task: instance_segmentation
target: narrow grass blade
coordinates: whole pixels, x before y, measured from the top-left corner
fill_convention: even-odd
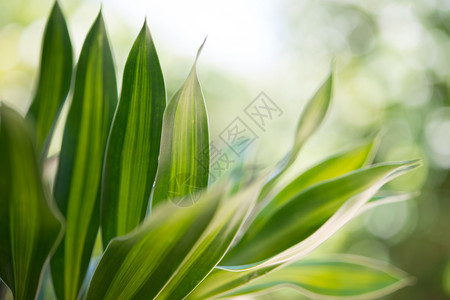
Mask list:
[[[318,299],[375,299],[391,293],[399,289],[411,284],[412,280],[407,274],[396,268],[381,262],[376,261],[363,257],[348,255],[336,255],[332,256],[301,260],[292,264],[282,267],[265,276],[259,277],[249,283],[242,286],[230,292],[221,295],[224,297],[231,297],[265,291],[284,286],[292,287],[309,298]]]
[[[157,168],[160,145],[163,115],[166,103],[164,81],[156,50],[146,23],[145,23],[131,50],[125,66],[120,102],[114,119],[108,143],[103,174],[101,209],[101,220],[103,244],[106,246],[112,238],[125,234],[136,228],[145,217]]]
[[[35,96],[27,114],[27,118],[33,120],[35,124],[35,141],[38,153],[46,154],[46,150],[51,138],[53,128],[67,96],[70,86],[72,74],[73,60],[72,46],[65,19],[57,2],[55,2],[45,28],[40,65],[39,79]]]
[[[166,202],[155,208],[150,219],[142,226],[126,236],[113,239],[108,246],[93,277],[86,299],[182,299],[190,293],[215,267],[228,249],[251,206],[257,197],[263,181],[259,181],[250,185],[244,190],[230,197],[229,186],[220,185],[201,195],[199,200],[195,205],[186,208],[174,206],[172,202]]]
[[[388,163],[380,164],[358,170],[330,180],[314,185],[297,195],[280,207],[267,209],[263,208],[258,214],[239,242],[227,255],[221,265],[226,266],[240,265],[229,269],[244,269],[256,267],[260,264],[268,265],[290,260],[315,248],[350,219],[354,217],[362,206],[373,197],[379,188],[392,179],[419,166],[420,161],[408,161],[410,162]]]
[[[44,264],[60,240],[63,227],[62,217],[49,201],[48,193],[44,189],[36,153],[33,143],[24,119],[16,112],[2,104],[0,108],[0,241],[0,277],[9,287],[17,300],[26,299],[35,299],[43,271]]]
[[[196,63],[199,55],[204,44],[203,43],[198,52],[193,68],[185,83],[171,99],[164,114],[161,145],[158,169],[156,177],[152,200],[152,207],[169,198],[177,198],[190,195],[199,191],[207,187],[208,183],[210,165],[209,158],[209,132],[207,112],[203,95],[196,73]]]
[[[117,101],[117,91],[115,73],[112,56],[101,13],[100,12],[85,40],[81,53],[77,69],[74,94],[64,131],[62,146],[54,190],[55,199],[61,211],[66,218],[66,230],[64,238],[51,261],[51,270],[56,294],[59,299],[73,300],[77,298],[82,283],[86,273],[99,226],[100,183],[106,142]]]

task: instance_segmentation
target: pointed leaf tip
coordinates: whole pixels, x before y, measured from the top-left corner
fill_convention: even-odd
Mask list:
[[[146,16],[142,27],[140,31],[140,34],[144,34],[144,33],[146,34],[147,32],[150,33],[147,23],[147,19]]]
[[[423,166],[423,160],[422,158],[418,158],[413,160],[407,161],[405,166],[407,170],[414,169]]]
[[[61,12],[61,9],[59,4],[58,1],[55,1],[52,8],[52,12],[50,13],[54,13],[55,11],[57,12]]]
[[[51,260],[51,268],[54,290],[58,299],[77,299],[88,267],[99,226],[99,193],[105,148],[110,126],[117,103],[117,91],[114,64],[105,26],[100,11],[96,20],[89,30],[81,50],[75,77],[72,101],[69,108],[63,134],[60,158],[54,184],[54,198],[60,210],[66,218],[66,229],[64,238]]]
[[[333,74],[336,69],[336,59],[333,57],[331,60],[330,64],[330,68],[329,70],[330,74]]]
[[[144,218],[148,205],[152,184],[154,180],[158,162],[163,114],[166,104],[165,87],[164,80],[157,53],[151,38],[148,26],[145,22],[129,54],[124,70],[121,96],[109,137],[103,171],[103,183],[101,199],[101,221],[103,245],[107,245],[112,238],[126,234],[137,226]]]
[[[263,201],[269,193],[275,186],[282,175],[296,160],[302,148],[307,141],[317,130],[324,120],[329,109],[330,103],[333,97],[333,72],[330,72],[326,78],[305,106],[297,124],[294,143],[290,151],[283,159],[279,161],[278,167],[273,172],[273,176],[266,184],[262,191],[258,201]]]
[[[155,181],[152,202],[152,206],[170,198],[186,196],[186,202],[192,201],[191,196],[202,189],[207,187],[210,169],[209,136],[209,127],[206,106],[202,90],[196,72],[196,62],[205,42],[205,40],[200,47],[195,61],[188,77],[183,85],[169,102],[164,114],[160,155],[158,169]]]
[[[206,35],[204,39],[197,52],[196,58],[194,64],[194,68],[200,55],[206,42],[208,36]]]
[[[100,19],[103,23],[103,18],[102,11],[103,7],[101,6],[103,5],[101,2],[100,7],[100,8],[96,18],[94,22],[94,24],[98,21],[100,21]]]
[[[73,61],[72,54],[73,56],[72,46],[66,22],[63,14],[57,1],[55,1],[53,7],[47,20],[42,41],[42,46],[38,79],[34,95],[26,117],[29,120],[34,124],[33,129],[33,136],[38,152],[43,157],[45,156],[54,131],[55,125],[70,88],[70,84],[72,75]]]

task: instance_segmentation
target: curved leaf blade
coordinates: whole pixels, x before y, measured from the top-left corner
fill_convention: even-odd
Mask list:
[[[306,142],[317,130],[325,118],[327,112],[332,98],[333,82],[333,70],[331,69],[325,81],[317,91],[307,105],[302,114],[297,125],[296,134],[294,144],[288,160],[286,167],[291,165],[297,157],[301,149]]]
[[[266,276],[278,268],[280,264],[276,265],[266,266],[259,268],[250,270],[246,270],[237,272],[216,268],[204,279],[186,299],[192,300],[197,299],[205,299],[216,298],[221,295],[225,294],[229,292],[252,283],[252,281],[262,276]]]
[[[404,162],[379,164],[352,172],[343,176],[314,185],[297,195],[280,207],[263,208],[257,215],[237,245],[229,251],[221,264],[231,266],[231,269],[244,269],[256,267],[260,264],[268,265],[291,259],[301,253],[312,250],[321,240],[328,238],[328,233],[334,232],[349,220],[356,215],[358,211],[386,182],[421,165],[419,161]],[[328,229],[335,219],[339,220],[332,230]],[[319,238],[313,237],[313,233]]]
[[[0,278],[7,284],[14,294],[14,299],[34,299],[43,273],[43,267],[48,257],[53,251],[60,239],[63,227],[63,222],[59,212],[53,208],[44,189],[39,166],[34,146],[24,119],[16,112],[3,105],[0,109],[0,241]]]
[[[267,209],[269,205],[274,209],[281,206],[303,190],[321,181],[337,177],[354,170],[361,168],[372,160],[374,150],[376,143],[376,139],[356,147],[346,152],[338,154],[314,166],[303,173],[291,182],[267,204]],[[192,295],[192,299],[201,298],[208,298],[226,291],[241,285],[274,269],[279,267],[279,265],[269,265],[271,266],[240,272],[231,272],[219,269],[215,269],[195,291]]]
[[[164,114],[159,162],[152,199],[152,205],[153,207],[167,199],[186,196],[197,192],[207,187],[208,183],[210,165],[209,148],[209,135],[208,118],[204,98],[198,79],[196,72],[196,63],[205,42],[204,41],[199,50],[191,72],[184,84],[172,98],[169,102]]]
[[[158,163],[163,115],[166,103],[164,80],[156,51],[146,21],[131,50],[125,66],[121,97],[113,122],[108,142],[103,173],[101,208],[101,220],[103,245],[107,245],[112,238],[126,234],[138,226],[145,216],[149,202],[151,189],[155,178]]]
[[[409,200],[415,196],[416,196],[420,193],[391,192],[393,191],[381,191],[374,196],[370,201],[360,208],[362,209],[359,210],[359,214],[362,214],[368,211],[377,207],[385,205],[394,203],[403,202]]]
[[[376,261],[363,257],[348,255],[335,255],[333,256],[323,257],[301,260],[292,264],[282,267],[265,276],[262,276],[245,285],[235,290],[222,295],[224,297],[230,297],[258,292],[265,291],[283,286],[289,286],[294,288],[306,296],[312,298],[333,299],[348,298],[357,299],[373,299],[381,297],[397,290],[411,284],[412,281],[408,275],[398,269],[381,262]]]
[[[73,59],[72,46],[65,19],[57,2],[55,2],[46,25],[43,41],[41,57],[39,79],[35,96],[27,114],[27,119],[32,119],[35,123],[35,141],[38,154],[43,150],[45,156],[46,146],[50,142],[52,131],[69,91],[71,82],[73,65]]]
[[[102,16],[100,12],[86,38],[81,52],[76,74],[74,94],[64,130],[63,140],[55,182],[54,193],[55,199],[61,211],[66,218],[66,233],[51,262],[52,277],[57,297],[66,300],[76,299],[87,270],[90,258],[99,226],[99,204],[101,175],[106,142],[117,101],[117,90],[113,60]]]
[[[289,201],[305,189],[317,183],[344,175],[349,172],[354,171],[363,167],[372,160],[373,156],[375,141],[371,141],[371,142],[361,145],[341,154],[339,154],[327,159],[304,172],[292,181],[271,200],[267,205],[265,209],[269,209],[269,207],[280,206]]]
[[[251,184],[247,189],[235,194],[229,200],[229,187],[221,185],[200,196],[200,200],[193,206],[185,208],[176,207],[170,202],[164,203],[155,208],[150,219],[140,227],[126,236],[113,239],[107,248],[94,275],[87,294],[87,300],[94,299],[181,299],[188,295],[214,268],[226,252],[259,192],[262,181]]]
[[[307,140],[315,133],[325,118],[327,112],[333,95],[333,70],[331,70],[327,78],[309,101],[304,109],[297,125],[294,143],[292,148],[285,158],[280,161],[271,178],[264,187],[259,198],[259,201],[263,201],[270,192],[275,186],[284,172],[286,170],[294,163]]]
[[[230,247],[256,199],[261,187],[263,180],[257,180],[246,189],[231,195],[231,199],[222,202],[211,222],[202,235],[159,294],[157,299],[183,299],[192,292],[195,288],[219,263]],[[236,192],[231,189],[231,193]]]

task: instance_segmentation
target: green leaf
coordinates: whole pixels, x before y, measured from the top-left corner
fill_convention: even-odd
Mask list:
[[[327,78],[311,99],[305,108],[299,121],[297,126],[294,144],[288,158],[287,166],[290,166],[296,159],[301,149],[312,134],[316,132],[320,125],[323,121],[327,112],[332,97],[333,79],[333,70],[331,70]]]
[[[94,299],[153,299],[183,299],[214,269],[229,247],[260,190],[262,179],[249,185],[246,189],[230,196],[229,186],[220,185],[201,195],[199,201],[191,207],[176,207],[170,202],[166,202],[155,208],[149,221],[125,237],[119,237],[112,240],[108,246],[95,272],[87,294],[87,300]]]
[[[35,141],[38,153],[46,154],[46,148],[49,144],[54,126],[67,96],[71,82],[73,63],[73,58],[72,47],[65,19],[57,2],[55,2],[46,26],[43,41],[41,58],[39,79],[35,96],[26,117],[35,122]]]
[[[138,226],[145,216],[149,202],[151,189],[155,178],[159,155],[163,115],[166,103],[164,81],[156,50],[146,23],[145,23],[130,52],[124,71],[121,97],[114,119],[107,147],[103,177],[101,207],[101,220],[103,244],[107,245],[112,238],[126,234]]]
[[[221,295],[245,285],[254,280],[271,272],[280,266],[281,264],[276,265],[264,266],[256,269],[240,271],[238,272],[216,268],[204,279],[186,299],[186,300],[205,299],[215,298],[216,296]]]
[[[373,150],[375,143],[375,139],[370,142],[354,148],[349,151],[331,157],[309,169],[300,175],[292,181],[269,202],[266,209],[273,207],[282,205],[290,200],[305,189],[319,182],[337,177],[361,168],[372,161],[373,155]]]
[[[297,195],[307,188],[319,182],[337,177],[354,170],[358,169],[371,162],[373,158],[374,150],[377,140],[374,139],[369,142],[356,147],[346,152],[335,155],[317,164],[304,172],[288,184],[277,194],[269,201],[265,203],[263,202],[256,206],[251,215],[254,216],[263,208],[267,211],[271,210],[275,211],[283,205],[291,200]],[[243,231],[245,231],[253,220],[253,217],[251,217],[246,220]]]
[[[331,70],[327,78],[308,103],[303,111],[298,123],[295,136],[294,144],[292,148],[285,158],[280,161],[271,178],[264,187],[259,198],[259,201],[263,201],[270,192],[275,186],[285,171],[294,163],[307,140],[315,133],[324,119],[327,112],[332,97],[333,83],[333,70]]]
[[[328,180],[312,186],[294,197],[289,201],[278,207],[265,206],[257,215],[237,245],[228,253],[221,264],[234,269],[244,269],[256,267],[260,264],[269,265],[292,259],[300,255],[304,255],[326,239],[350,219],[356,215],[361,207],[387,182],[398,176],[419,166],[420,161],[410,161],[408,162],[388,163],[380,164],[354,171],[334,179]]]
[[[24,119],[17,113],[3,104],[0,108],[0,241],[0,278],[7,284],[14,294],[15,299],[34,299],[36,295],[45,262],[61,238],[63,223],[61,216],[49,201],[48,193],[44,189],[37,158],[33,143]]]
[[[184,84],[172,98],[169,102],[164,114],[159,162],[152,199],[152,207],[167,199],[187,196],[207,187],[209,175],[209,135],[208,118],[204,99],[200,85],[196,73],[196,62],[204,44],[204,41],[199,50],[194,64],[190,74]],[[188,196],[185,201],[190,201]]]
[[[347,255],[336,255],[332,256],[301,260],[292,264],[279,268],[265,276],[259,277],[247,284],[230,292],[223,294],[222,297],[230,297],[263,291],[265,291],[287,285],[294,288],[306,296],[314,299],[326,297],[339,298],[375,299],[393,292],[401,288],[411,284],[412,281],[408,275],[398,269],[383,263],[375,261],[362,257]]]
[[[408,193],[402,192],[384,191],[380,191],[367,203],[359,209],[359,214],[361,214],[376,207],[388,204],[401,202],[406,201],[418,195],[420,193]]]
[[[102,16],[100,12],[89,32],[82,48],[76,74],[74,94],[64,130],[63,140],[55,182],[54,193],[55,199],[61,211],[66,218],[66,230],[64,238],[51,261],[51,270],[56,294],[58,298],[67,300],[76,299],[86,273],[99,226],[100,183],[106,142],[117,101],[117,91],[115,73],[112,56]]]

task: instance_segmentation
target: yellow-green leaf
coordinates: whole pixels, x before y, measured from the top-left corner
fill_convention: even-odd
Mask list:
[[[45,262],[59,241],[62,233],[62,219],[60,215],[50,202],[48,192],[44,189],[36,152],[25,121],[18,113],[3,105],[0,109],[0,241],[0,277],[9,287],[17,300],[35,298]]]
[[[260,195],[259,201],[263,201],[270,192],[275,186],[283,174],[295,161],[304,145],[311,135],[313,135],[325,118],[332,97],[333,85],[333,70],[331,70],[327,78],[310,100],[303,111],[298,123],[293,146],[289,153],[280,161],[278,166],[275,170],[271,179],[267,182]]]
[[[313,299],[321,298],[334,299],[373,299],[381,297],[397,290],[411,284],[412,280],[407,274],[400,270],[384,263],[376,261],[363,257],[348,255],[335,255],[301,260],[292,264],[277,269],[265,276],[261,276],[250,282],[230,292],[221,295],[224,297],[231,297],[263,291],[266,291],[283,286],[290,286],[306,296]]]
[[[247,284],[260,277],[265,275],[279,267],[282,264],[276,264],[278,265],[264,266],[256,269],[240,271],[238,272],[216,268],[204,279],[186,299],[192,300],[216,298],[218,296],[239,288]]]
[[[278,270],[287,264],[283,262],[278,262],[278,263],[260,266],[247,270],[236,270],[229,268],[223,268],[219,267],[215,268],[201,284],[189,295],[188,299],[199,299],[214,298],[220,295],[234,295],[235,291],[247,290],[250,291],[247,287],[253,286],[253,281],[257,280],[261,277],[265,277],[268,274],[274,271],[278,273]],[[375,196],[369,202],[361,207],[357,213],[357,215],[370,209],[384,204],[407,200],[412,196],[411,194],[384,192],[380,192]],[[311,243],[318,242],[317,239],[311,236],[304,243]],[[272,286],[276,286],[275,282],[272,280],[270,285],[260,287],[269,290]],[[277,283],[290,284],[289,280],[285,281],[280,281]],[[329,225],[339,225],[335,222]],[[274,278],[270,275],[269,275],[271,279]],[[351,209],[351,207],[347,207],[347,209]],[[335,232],[331,232],[330,235],[334,233]],[[231,293],[227,292],[234,291]]]
[[[140,227],[126,236],[113,239],[108,246],[95,272],[87,294],[87,300],[96,299],[183,299],[213,270],[230,246],[256,198],[262,184],[262,179],[249,185],[241,191],[233,195],[229,189],[232,185],[220,185],[201,195],[197,203],[189,207],[178,207],[170,202],[165,202],[155,208],[150,219]]]
[[[419,194],[420,193],[408,193],[402,192],[384,191],[380,191],[367,203],[359,209],[359,214],[361,214],[376,207],[389,204],[401,202],[408,200]]]
[[[184,84],[172,98],[169,102],[164,114],[161,144],[159,162],[152,199],[152,205],[153,207],[166,199],[173,198],[177,198],[193,194],[207,187],[209,175],[209,132],[207,112],[203,95],[197,76],[196,69],[196,63],[204,43],[199,50],[193,67],[190,74]],[[192,197],[187,197],[185,201],[189,201]]]
[[[321,162],[304,172],[288,184],[272,199],[268,202],[264,209],[268,210],[272,208],[274,210],[283,205],[307,188],[322,181],[332,179],[363,167],[368,163],[370,163],[373,157],[373,151],[375,140],[374,140],[354,148],[346,152],[335,155]]]
[[[115,108],[117,104],[117,91],[115,73],[111,52],[101,12],[99,13],[84,42],[77,68],[74,93],[64,130],[63,139],[54,189],[54,197],[61,211],[66,218],[66,230],[64,238],[51,261],[52,277],[56,294],[59,299],[72,300],[77,298],[82,283],[86,273],[99,226],[100,183],[106,143]]]
[[[65,19],[57,2],[55,2],[46,26],[43,40],[40,67],[39,79],[35,95],[29,110],[27,114],[27,118],[35,122],[35,141],[38,153],[46,154],[46,148],[50,142],[52,131],[69,91],[71,82],[73,63],[73,58],[72,47]]]
[[[112,238],[126,234],[139,225],[144,218],[148,207],[151,189],[154,181],[157,168],[160,145],[163,115],[166,103],[164,81],[156,50],[146,23],[145,23],[131,50],[125,66],[123,77],[122,91],[117,111],[114,118],[108,143],[103,173],[101,211],[101,220],[103,243],[105,247]]]
[[[225,266],[236,266],[229,269],[245,269],[255,267],[261,264],[268,265],[286,261],[310,251],[356,215],[361,207],[375,195],[379,188],[392,179],[421,165],[419,161],[410,161],[408,162],[384,163],[357,170],[333,179],[327,180],[318,184],[311,186],[279,206],[274,207],[270,206],[264,207],[256,216],[254,220],[247,229],[238,244],[229,252],[221,264]]]

